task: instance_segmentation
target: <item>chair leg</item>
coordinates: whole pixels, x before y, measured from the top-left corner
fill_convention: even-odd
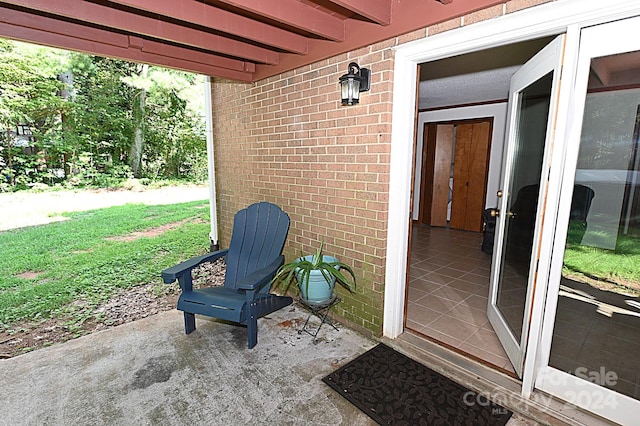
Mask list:
[[[251,326],[250,324],[254,323],[249,321],[248,326],[248,348],[251,349],[256,346],[257,342],[257,325],[255,325]]]
[[[193,313],[183,312],[184,316],[185,328],[185,332],[186,334],[190,334],[192,332],[196,329],[195,320],[195,316]]]
[[[250,316],[247,320],[248,345],[248,348],[251,349],[257,344],[257,315],[254,313],[255,309],[254,302],[250,307],[248,314]]]

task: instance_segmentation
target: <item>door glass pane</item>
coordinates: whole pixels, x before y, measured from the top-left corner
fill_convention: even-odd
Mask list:
[[[570,216],[559,298],[551,350],[550,365],[563,371],[640,400],[640,155],[639,150],[640,128],[640,56],[637,52],[592,59],[590,78],[586,101]]]
[[[518,111],[512,168],[512,175],[508,190],[507,211],[500,212],[505,216],[505,234],[502,252],[501,270],[497,293],[497,305],[517,341],[521,340],[530,264],[537,207],[540,179],[543,161],[547,126],[554,73],[549,73],[519,93]]]

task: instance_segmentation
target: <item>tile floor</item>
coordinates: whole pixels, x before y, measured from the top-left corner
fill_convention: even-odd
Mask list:
[[[477,358],[515,376],[514,371],[486,316],[490,278],[491,256],[481,251],[482,234],[414,224],[412,238],[406,328],[443,343],[457,351]],[[640,297],[608,291],[564,277],[561,282],[570,292],[580,295],[584,300],[563,296],[559,298],[550,357],[550,365],[563,371],[573,372],[580,368],[593,372],[616,372],[616,381],[607,386],[631,398],[640,399],[640,359],[629,355],[640,353],[640,316],[634,307],[640,305]],[[517,333],[522,320],[522,301],[526,294],[526,282],[522,280],[523,272],[518,270],[518,263],[506,261],[503,274],[507,278],[500,304],[505,317]],[[605,307],[622,309],[626,314],[607,314],[605,309],[599,307],[601,303]]]
[[[413,226],[406,326],[409,329],[444,343],[457,350],[476,357],[503,370],[513,373],[513,369],[486,316],[490,276],[491,256],[481,251],[482,234],[441,228],[434,228],[417,224]]]

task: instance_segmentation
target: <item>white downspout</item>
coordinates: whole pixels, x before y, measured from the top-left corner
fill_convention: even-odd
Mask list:
[[[216,193],[215,176],[214,142],[213,127],[213,111],[211,91],[212,87],[211,77],[206,76],[204,87],[205,97],[205,109],[206,133],[207,152],[208,164],[209,192],[210,214],[210,251],[215,251],[219,249],[218,235],[217,218]]]

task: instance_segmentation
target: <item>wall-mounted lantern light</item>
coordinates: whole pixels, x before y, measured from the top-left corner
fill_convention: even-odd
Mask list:
[[[353,105],[359,103],[359,93],[367,91],[370,89],[370,70],[365,68],[360,68],[355,62],[351,62],[348,66],[348,73],[339,78],[341,89],[342,105]]]

